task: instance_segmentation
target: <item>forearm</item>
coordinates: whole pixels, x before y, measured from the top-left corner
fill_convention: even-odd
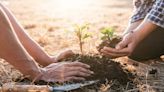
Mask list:
[[[145,19],[146,20],[140,20],[136,22],[129,24],[127,28],[123,34],[124,37],[127,33],[131,32],[135,32],[135,33],[137,36],[138,41],[140,42],[141,41],[154,30],[157,26],[158,25],[156,25]]]
[[[4,12],[1,8],[0,6],[0,43],[1,41],[0,48],[0,57],[4,59],[14,66],[16,68],[21,71],[24,75],[30,75],[31,78],[33,78],[37,76],[40,72],[40,68],[38,67],[30,56],[24,49],[22,45],[20,43],[15,34],[12,30],[12,28],[7,17]]]
[[[140,42],[145,38],[153,31],[158,27],[158,26],[154,24],[148,20],[145,19],[137,28],[132,31],[135,33],[137,41],[138,41],[138,44]]]
[[[143,20],[140,20],[133,23],[130,23],[127,27],[123,34],[123,36],[130,32],[134,30],[141,24]]]
[[[46,66],[50,64],[51,63],[53,63],[50,56],[46,53],[45,53],[41,47],[33,40],[29,36],[25,31],[23,27],[21,26],[13,15],[7,8],[2,5],[0,6],[2,7],[9,18],[9,20],[10,20],[15,32],[17,33],[15,34],[17,34],[20,41],[27,51],[36,61],[42,65]]]

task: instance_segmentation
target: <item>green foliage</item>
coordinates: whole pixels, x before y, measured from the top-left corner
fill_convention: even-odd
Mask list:
[[[89,29],[89,24],[85,24],[83,25],[75,25],[75,32],[77,37],[79,41],[79,45],[81,52],[82,54],[83,52],[83,46],[84,40],[92,36],[91,35],[87,30]]]
[[[100,38],[103,40],[109,40],[109,41],[114,37],[114,33],[115,29],[112,27],[104,27],[106,28],[102,28],[101,31],[101,33],[104,35]]]
[[[90,33],[89,33],[85,33],[82,38],[84,40],[92,36],[91,35]]]
[[[83,25],[75,25],[75,32],[77,37],[84,40],[85,39],[91,36],[89,32],[87,31],[89,28],[89,24],[85,24]]]

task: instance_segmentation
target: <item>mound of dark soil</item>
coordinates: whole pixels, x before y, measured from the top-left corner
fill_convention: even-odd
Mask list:
[[[100,80],[99,83],[83,88],[75,91],[76,92],[91,92],[87,90],[90,90],[94,92],[98,92],[99,91],[95,91],[96,90],[100,90],[102,84],[106,84],[108,80],[109,85],[111,85],[110,89],[114,90],[114,92],[123,92],[123,88],[124,90],[128,82],[129,84],[128,89],[131,89],[136,87],[136,85],[133,81],[137,76],[136,77],[135,73],[129,72],[129,71],[125,69],[125,65],[123,66],[119,63],[114,61],[109,58],[103,56],[97,55],[81,55],[77,54],[72,57],[65,60],[66,61],[78,61],[87,64],[91,66],[91,70],[95,72],[94,73],[92,76],[86,78],[86,80],[90,81],[91,80]],[[94,91],[93,90],[94,89]]]
[[[81,55],[77,54],[75,55],[71,58],[66,59],[66,61],[75,61],[79,60],[77,61],[87,64],[91,66],[91,70],[95,73],[91,76],[86,78],[88,80],[99,80],[103,81],[107,79],[107,80],[111,81],[109,80],[115,80],[115,79],[119,81],[121,84],[125,84],[129,81],[131,80],[132,76],[133,75],[126,70],[124,69],[123,68],[120,63],[114,61],[109,58],[97,55]]]

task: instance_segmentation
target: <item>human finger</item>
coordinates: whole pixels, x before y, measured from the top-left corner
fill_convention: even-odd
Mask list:
[[[81,67],[86,68],[90,68],[90,66],[86,64],[79,62],[75,61],[75,62],[68,63],[67,66],[70,67]]]
[[[59,54],[56,58],[57,61],[60,61],[66,58],[70,57],[74,55],[74,52],[71,50],[67,50]]]
[[[74,52],[72,50],[69,50],[62,52],[61,55],[62,58],[66,58],[74,55]]]
[[[105,50],[101,50],[101,51],[104,55],[109,57],[114,58],[125,56],[126,56],[126,53],[115,53],[109,52]]]
[[[119,53],[119,51],[117,49],[109,47],[104,47],[102,50],[112,53]]]
[[[69,72],[70,71],[76,71],[83,72],[89,74],[94,74],[94,72],[88,69],[81,67],[69,67],[65,69]]]
[[[83,72],[75,70],[76,71],[70,71],[65,74],[65,77],[70,77],[74,76],[85,77],[91,76],[92,75],[84,72]]]
[[[116,49],[119,50],[127,47],[128,43],[128,41],[127,40],[123,40],[116,45]]]
[[[123,54],[126,54],[126,52],[120,52],[120,51],[113,48],[108,47],[104,47],[101,51],[103,53],[108,54],[114,56],[119,56]]]
[[[120,55],[124,54],[128,54],[130,50],[130,46],[127,47],[119,50],[108,47],[105,47],[101,50],[104,51],[105,51],[109,53],[116,54],[122,54]]]

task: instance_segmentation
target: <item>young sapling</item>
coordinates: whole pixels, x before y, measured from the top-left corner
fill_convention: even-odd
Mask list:
[[[101,34],[103,34],[103,37],[102,35],[101,40],[106,40],[111,41],[114,36],[114,33],[115,29],[111,27],[106,27],[101,29]]]
[[[119,36],[115,35],[115,29],[112,27],[105,27],[100,30],[100,31],[102,35],[101,39],[102,41],[101,43],[97,48],[99,52],[104,46],[115,48],[115,47],[121,40],[121,38]]]
[[[80,50],[83,55],[83,45],[86,39],[90,37],[91,37],[91,35],[88,31],[89,27],[89,24],[86,24],[82,25],[75,25],[75,33],[77,38],[78,38]]]

